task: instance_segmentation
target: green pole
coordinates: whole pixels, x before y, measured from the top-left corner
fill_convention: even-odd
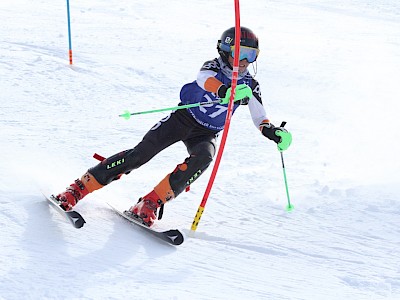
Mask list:
[[[122,114],[118,116],[125,118],[127,121],[133,115],[147,114],[152,113],[167,111],[173,110],[184,109],[194,107],[207,105],[212,104],[219,103],[222,101],[220,100],[217,100],[213,101],[205,102],[201,102],[190,104],[177,106],[165,108],[151,110],[138,112],[134,112],[132,113],[127,110]]]
[[[283,157],[283,153],[281,152],[280,152],[282,164],[283,170],[284,180],[286,191],[287,198],[288,202],[286,209],[288,212],[292,211],[294,208],[290,201],[289,189],[288,188],[287,178],[286,174],[284,161]]]
[[[279,148],[278,147],[278,151],[280,151],[282,166],[283,170],[284,180],[286,191],[287,198],[288,204],[286,208],[287,211],[289,212],[293,210],[294,208],[290,201],[290,198],[288,186],[286,173],[284,161],[283,154],[283,150],[279,150]],[[281,125],[279,126],[283,128],[286,124],[287,123],[286,121],[282,121]],[[291,143],[291,138],[290,141]]]

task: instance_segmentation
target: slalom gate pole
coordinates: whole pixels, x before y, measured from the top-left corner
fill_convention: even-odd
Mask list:
[[[183,105],[172,107],[158,109],[145,111],[137,112],[132,113],[126,110],[123,114],[119,115],[119,117],[122,117],[126,119],[127,121],[133,115],[146,114],[158,112],[160,112],[172,110],[184,109],[193,107],[209,105],[210,104],[214,104],[219,103],[223,100],[216,100],[214,101],[204,102],[200,102],[191,104]]]
[[[202,200],[198,209],[191,227],[192,234],[196,230],[199,223],[204,210],[217,173],[225,145],[230,125],[231,119],[233,113],[233,109],[235,96],[235,91],[237,83],[239,69],[240,45],[240,11],[239,0],[234,0],[235,14],[235,42],[234,57],[232,77],[231,91],[232,91],[229,102],[228,107],[225,123],[224,129],[222,134],[221,141],[218,151],[213,169],[208,183]]]
[[[69,64],[71,65],[73,64],[72,55],[72,47],[71,30],[70,17],[70,13],[69,0],[67,0],[67,14],[68,28],[69,46]]]

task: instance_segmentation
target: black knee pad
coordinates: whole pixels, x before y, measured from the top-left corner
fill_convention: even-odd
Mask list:
[[[211,164],[213,157],[209,154],[203,154],[199,155],[192,155],[186,159],[182,164],[178,165],[174,171],[170,175],[170,183],[171,187],[174,192],[175,196],[181,193],[185,188],[193,183],[207,168]]]

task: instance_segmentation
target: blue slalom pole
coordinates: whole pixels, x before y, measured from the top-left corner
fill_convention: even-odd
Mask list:
[[[71,66],[72,64],[72,47],[71,32],[70,15],[69,0],[67,0],[67,10],[68,28],[69,46],[69,62]]]

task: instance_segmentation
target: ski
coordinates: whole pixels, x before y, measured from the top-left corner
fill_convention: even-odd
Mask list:
[[[184,241],[184,237],[182,233],[178,230],[176,229],[172,229],[164,231],[158,231],[142,223],[140,219],[131,214],[126,211],[122,212],[112,206],[111,204],[107,203],[112,209],[113,211],[124,218],[131,223],[138,226],[153,236],[169,244],[177,246],[178,245],[182,244]]]
[[[52,195],[49,196],[44,194],[44,195],[47,200],[51,205],[50,206],[52,207],[66,219],[76,228],[78,229],[84,226],[85,222],[86,223],[84,219],[78,212],[73,210],[69,211],[65,211],[60,205],[60,204],[56,198]]]

